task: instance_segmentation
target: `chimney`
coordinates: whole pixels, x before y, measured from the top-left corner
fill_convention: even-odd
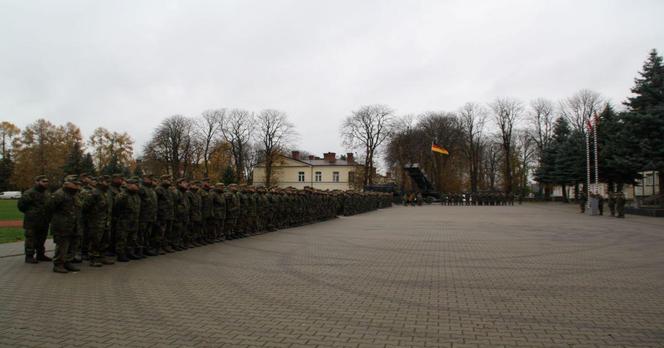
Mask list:
[[[300,158],[300,152],[298,151],[292,151],[292,153],[291,157],[294,159],[295,159],[299,160]]]
[[[347,162],[350,163],[354,163],[354,160],[353,153],[347,153],[346,156]]]
[[[310,160],[314,160],[315,158],[315,156],[313,155],[309,155],[308,158]]]
[[[326,153],[324,153],[324,160],[329,162],[331,163],[335,163],[336,161],[336,153],[330,152]]]

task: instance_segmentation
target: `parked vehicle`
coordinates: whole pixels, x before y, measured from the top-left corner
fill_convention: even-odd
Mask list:
[[[21,194],[22,195],[20,191],[7,191],[3,192],[0,192],[0,199],[17,199],[21,198]]]

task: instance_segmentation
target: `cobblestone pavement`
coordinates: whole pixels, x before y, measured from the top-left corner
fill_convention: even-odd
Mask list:
[[[166,346],[354,347],[577,346],[664,346],[664,224],[661,219],[629,217],[625,220],[579,215],[572,207],[552,204],[532,204],[512,207],[398,207],[176,253],[140,261],[94,269],[85,265],[80,273],[61,275],[50,272],[50,264],[27,265],[17,256],[0,257],[0,346],[38,346],[131,347]]]

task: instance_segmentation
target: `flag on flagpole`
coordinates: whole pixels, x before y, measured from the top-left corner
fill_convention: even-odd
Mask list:
[[[449,155],[449,154],[448,150],[434,143],[433,142],[431,148],[432,152],[434,152],[439,153],[445,155]]]

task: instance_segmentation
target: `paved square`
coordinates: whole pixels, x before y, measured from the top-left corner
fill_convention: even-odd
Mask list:
[[[579,215],[573,207],[554,204],[530,204],[512,207],[399,207],[180,252],[175,254],[96,269],[84,265],[81,273],[61,275],[50,272],[51,264],[26,265],[16,256],[0,257],[0,346],[33,346],[136,347],[163,346],[358,347],[535,346],[664,346],[664,222],[660,219],[627,216],[627,220]],[[18,248],[14,245],[5,246],[5,252]]]

